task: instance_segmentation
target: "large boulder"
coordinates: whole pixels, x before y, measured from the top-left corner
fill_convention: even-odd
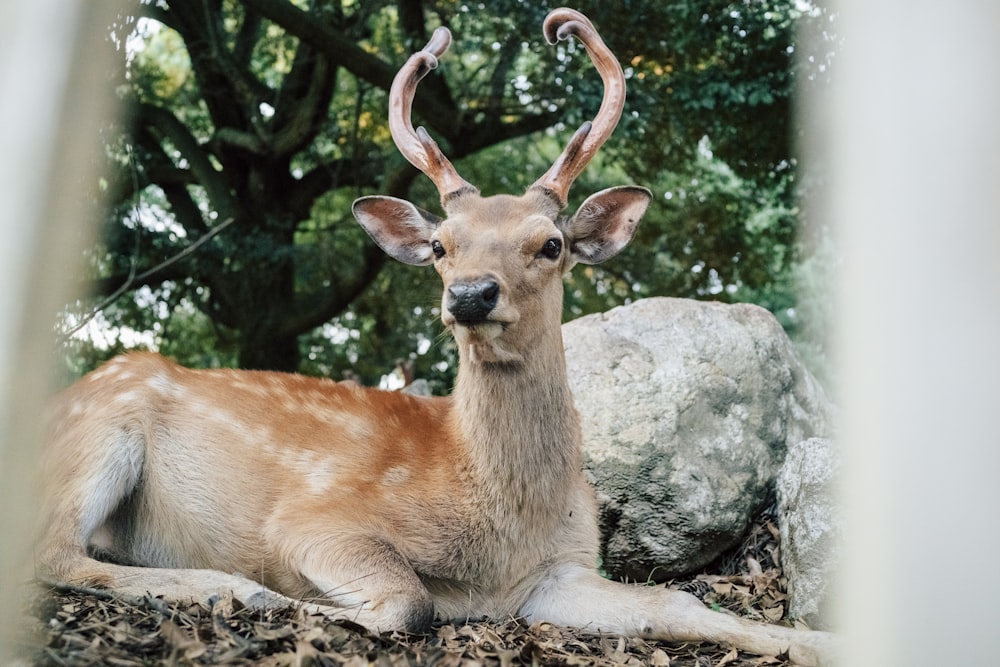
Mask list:
[[[739,541],[754,513],[767,497],[789,446],[814,436],[826,436],[831,426],[831,407],[818,383],[799,362],[785,333],[770,312],[749,304],[729,305],[668,298],[652,298],[567,323],[563,328],[570,383],[582,418],[586,469],[596,486],[600,508],[603,566],[611,576],[639,581],[664,580],[700,569]]]
[[[789,616],[802,619],[814,628],[829,629],[831,625],[831,584],[840,562],[840,548],[843,530],[841,517],[838,511],[836,491],[840,466],[839,454],[832,441],[820,438],[810,438],[791,447],[776,480],[777,502],[777,519],[781,540],[781,558],[788,585]]]

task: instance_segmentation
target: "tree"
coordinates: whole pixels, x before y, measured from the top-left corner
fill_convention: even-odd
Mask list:
[[[373,382],[399,358],[418,360],[421,374],[448,377],[448,350],[425,356],[437,337],[435,281],[425,273],[387,261],[350,217],[350,203],[357,195],[379,193],[407,197],[432,210],[437,195],[395,151],[385,125],[387,89],[399,65],[440,25],[451,27],[456,44],[418,90],[413,109],[464,175],[486,192],[521,191],[547,167],[572,129],[594,113],[601,97],[600,82],[578,44],[545,45],[539,30],[548,5],[513,0],[468,4],[446,1],[161,0],[142,3],[114,29],[125,66],[119,86],[130,114],[122,126],[108,129],[108,153],[120,173],[108,190],[111,205],[102,242],[90,253],[95,298],[129,288],[101,313],[110,324],[151,332],[160,349],[189,363],[339,374],[349,367]],[[737,298],[786,279],[795,263],[794,161],[789,127],[794,23],[804,18],[792,2],[659,3],[650,0],[614,5],[589,1],[583,7],[625,65],[630,79],[628,114],[598,163],[577,182],[577,197],[615,183],[638,181],[655,187],[660,205],[650,210],[633,251],[605,269],[584,271],[568,287],[567,310],[579,314],[650,294]],[[203,244],[182,259],[150,271],[200,238]],[[94,305],[86,299],[70,308],[71,319]],[[104,354],[88,351],[86,367]]]

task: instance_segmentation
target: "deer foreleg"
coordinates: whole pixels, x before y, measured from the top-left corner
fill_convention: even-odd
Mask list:
[[[826,665],[832,658],[834,642],[830,633],[807,631],[745,620],[727,613],[712,611],[692,595],[659,587],[628,585],[607,580],[592,571],[572,564],[553,569],[536,588],[520,611],[529,620],[545,620],[558,624],[577,627],[587,631],[670,641],[708,641],[730,646],[759,655],[777,655],[787,653],[793,662],[803,665]]]
[[[404,630],[412,632],[424,632],[434,619],[434,605],[431,595],[404,557],[389,543],[376,538],[337,536],[300,546],[292,566],[319,591],[321,596],[316,602],[334,605],[343,609],[341,616],[374,631]]]

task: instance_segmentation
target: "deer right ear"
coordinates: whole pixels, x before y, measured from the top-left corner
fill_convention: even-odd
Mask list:
[[[378,245],[390,256],[404,263],[414,265],[426,265],[432,263],[433,257],[429,239],[441,222],[440,218],[417,207],[408,201],[388,196],[366,196],[356,200],[352,207],[355,218]]]

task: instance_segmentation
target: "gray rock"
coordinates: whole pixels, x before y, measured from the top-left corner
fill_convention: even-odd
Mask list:
[[[599,499],[604,567],[614,577],[661,581],[700,569],[739,541],[754,512],[764,500],[790,445],[829,431],[832,410],[819,385],[797,359],[785,333],[769,311],[750,305],[730,305],[657,297],[567,323],[563,329],[571,388],[582,417],[586,467],[596,487]]]
[[[788,581],[789,617],[804,619],[813,628],[830,629],[831,611],[831,582],[840,562],[840,550],[843,528],[836,501],[836,485],[840,464],[838,452],[831,440],[812,438],[791,447],[776,480],[777,500],[777,520],[781,538],[781,561]]]
[[[404,393],[417,396],[429,396],[433,395],[429,382],[426,379],[418,378],[407,385],[400,390]]]

